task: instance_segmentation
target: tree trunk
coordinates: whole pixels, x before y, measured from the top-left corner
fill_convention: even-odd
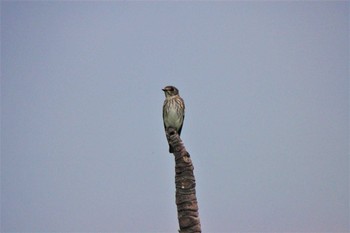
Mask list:
[[[174,149],[175,165],[175,169],[176,201],[178,216],[179,226],[180,228],[179,233],[201,232],[201,228],[198,209],[195,186],[196,186],[194,174],[193,172],[194,168],[189,153],[187,152],[181,139],[174,129],[168,128],[166,131],[166,135],[169,143]]]

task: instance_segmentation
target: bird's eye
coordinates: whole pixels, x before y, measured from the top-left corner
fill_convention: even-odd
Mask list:
[[[174,91],[174,88],[172,87],[169,88],[170,91]]]

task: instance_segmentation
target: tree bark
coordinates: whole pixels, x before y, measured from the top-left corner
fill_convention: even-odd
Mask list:
[[[179,232],[184,233],[201,232],[201,227],[198,209],[198,202],[197,202],[195,186],[196,186],[194,174],[193,172],[194,168],[191,160],[190,155],[186,150],[182,141],[180,137],[174,129],[168,128],[166,132],[167,139],[170,145],[174,148],[175,166],[175,174],[176,196],[176,201],[178,216],[179,225],[180,229]]]

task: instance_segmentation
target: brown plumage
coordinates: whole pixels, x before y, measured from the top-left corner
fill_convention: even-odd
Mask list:
[[[166,98],[163,105],[163,119],[164,127],[165,129],[170,128],[174,128],[180,136],[184,120],[185,112],[185,105],[183,99],[179,96],[179,92],[177,88],[173,86],[167,86],[161,90],[165,91],[164,92]],[[173,148],[169,145],[169,153],[173,153],[174,152]]]

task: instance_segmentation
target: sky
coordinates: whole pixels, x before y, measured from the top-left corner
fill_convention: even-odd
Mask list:
[[[169,152],[162,121],[163,87],[170,84],[177,87],[186,105],[186,116],[181,136],[194,164],[202,232],[350,232],[349,198],[349,1],[224,1],[220,2],[168,1],[1,1],[1,232],[174,232],[178,231],[177,212],[175,203],[174,158]]]

